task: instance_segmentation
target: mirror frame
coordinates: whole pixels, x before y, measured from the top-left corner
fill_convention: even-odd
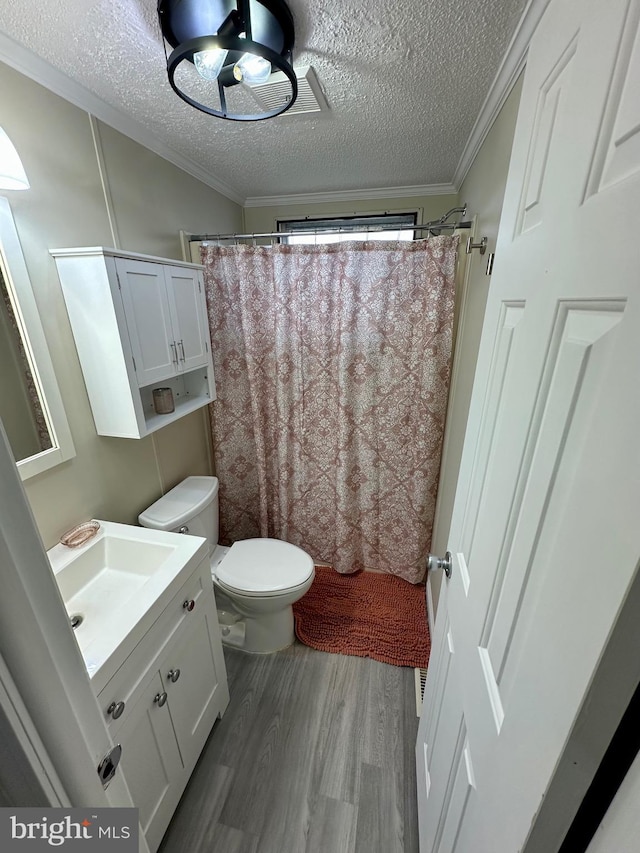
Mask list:
[[[7,199],[0,196],[0,253],[6,283],[14,297],[16,318],[19,324],[25,348],[29,354],[34,379],[51,434],[52,447],[27,458],[16,462],[22,481],[30,478],[74,457],[76,453],[49,351],[11,209]]]

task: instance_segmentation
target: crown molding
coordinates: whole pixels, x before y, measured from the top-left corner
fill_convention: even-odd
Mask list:
[[[184,157],[157,139],[154,134],[134,119],[124,114],[23,46],[16,42],[5,34],[0,32],[0,60],[29,78],[150,150],[234,202],[242,205],[245,199],[228,184],[213,176],[188,158]]]
[[[525,65],[530,41],[550,0],[530,0],[524,10],[504,57],[475,122],[454,174],[452,184],[459,188],[464,180],[501,109]]]
[[[281,195],[248,197],[244,203],[244,207],[260,207],[284,205],[341,202],[367,200],[390,199],[426,196],[458,194],[454,184],[446,183],[419,186],[406,186],[387,188],[376,188],[357,190],[334,191]]]

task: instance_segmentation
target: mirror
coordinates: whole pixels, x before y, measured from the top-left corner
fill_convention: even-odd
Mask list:
[[[24,259],[8,200],[0,198],[0,414],[23,481],[75,456],[75,451]]]
[[[17,462],[52,448],[52,443],[50,431],[40,400],[40,395],[34,380],[29,356],[25,348],[12,297],[6,285],[6,278],[0,263],[0,362],[2,369],[0,376],[0,413],[14,457]]]

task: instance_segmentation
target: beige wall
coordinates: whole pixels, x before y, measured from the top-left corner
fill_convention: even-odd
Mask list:
[[[242,208],[217,192],[106,125],[100,124],[100,135],[113,206],[114,217],[120,239],[120,248],[163,257],[182,258],[178,235],[180,230],[192,233],[207,233],[234,232],[242,227]]]
[[[471,254],[464,290],[460,295],[462,303],[458,321],[456,347],[447,421],[447,427],[432,548],[433,553],[443,556],[447,549],[452,512],[475,370],[490,279],[486,274],[487,253],[483,257],[476,251]],[[488,239],[488,252],[494,252],[504,195],[522,83],[521,78],[512,90],[475,159],[460,189],[460,199],[468,204],[470,212],[477,215],[476,241],[485,235]],[[436,608],[443,573],[437,572],[430,576],[432,597]]]
[[[89,115],[0,63],[0,88],[3,94],[0,122],[20,152],[32,189],[8,194],[77,452],[75,458],[24,483],[45,547],[51,547],[66,529],[93,516],[132,524],[141,510],[186,475],[210,472],[209,434],[204,410],[194,413],[141,441],[98,437],[95,430],[50,248],[114,244],[106,198],[112,199],[112,217],[122,248],[160,256],[181,258],[178,231],[235,231],[242,226],[242,208],[151,152],[105,125],[97,123],[103,153],[108,194],[104,194]]]

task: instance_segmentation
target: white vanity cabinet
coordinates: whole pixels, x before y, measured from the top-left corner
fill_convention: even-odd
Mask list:
[[[200,565],[124,663],[97,696],[115,744],[122,744],[121,769],[133,800],[139,811],[140,822],[151,852],[157,849],[216,718],[222,715],[229,701],[226,674],[208,558]]]
[[[138,809],[140,824],[151,852],[156,850],[180,798],[183,787],[180,783],[183,773],[180,754],[173,729],[168,707],[159,708],[155,697],[162,694],[163,689],[160,675],[156,672],[134,705],[125,708],[123,725],[113,735],[114,743],[120,743],[123,749],[119,770],[123,774],[134,803]]]
[[[202,266],[103,248],[52,249],[98,435],[140,438],[216,399]],[[167,414],[156,414],[153,404],[153,388],[171,387],[176,410]]]

